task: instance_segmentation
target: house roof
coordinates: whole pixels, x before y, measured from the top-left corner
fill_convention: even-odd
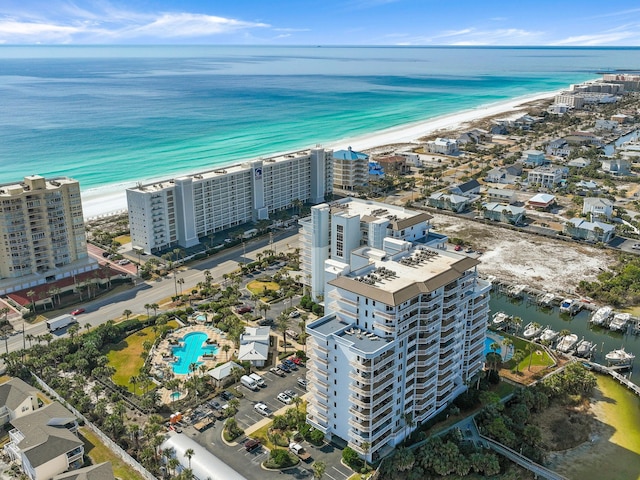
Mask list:
[[[338,150],[333,152],[333,158],[340,160],[368,160],[370,155],[352,150],[349,146],[347,150]]]
[[[69,411],[58,402],[54,402],[28,415],[12,420],[11,424],[25,437],[19,442],[18,447],[28,459],[31,466],[35,468],[48,462],[84,444],[80,439],[65,427],[69,424],[75,423],[76,419]]]
[[[554,195],[542,193],[538,193],[532,197],[528,200],[529,203],[548,204],[555,200],[555,196]]]
[[[584,230],[593,231],[597,228],[603,229],[603,232],[607,233],[611,231],[615,231],[615,226],[613,225],[597,221],[589,222],[581,218],[571,218],[568,222],[573,224],[575,228]]]
[[[432,194],[431,194],[430,198],[435,199],[448,199],[452,204],[456,204],[468,202],[470,198],[459,195],[453,194],[449,194],[442,192],[437,192]]]
[[[214,368],[208,371],[207,374],[216,380],[222,380],[227,377],[231,375],[232,368],[243,368],[242,366],[234,362],[231,361],[224,364]]]
[[[590,198],[585,198],[583,203],[584,207],[600,207],[604,208],[613,207],[614,203],[610,200],[605,198],[595,197],[588,197]]]
[[[515,215],[525,213],[525,208],[501,203],[494,202],[490,202],[483,205],[487,211],[496,211],[502,213],[502,211],[507,210],[511,215]]]
[[[469,192],[480,187],[482,185],[475,179],[474,179],[467,182],[454,186],[453,188],[457,188],[460,192],[465,193]]]
[[[10,380],[0,385],[0,406],[6,406],[9,410],[14,410],[17,408],[28,398],[36,395],[37,389],[31,386],[19,378],[11,378]]]
[[[115,478],[112,467],[111,462],[106,462],[94,465],[54,476],[52,480],[114,480]]]
[[[269,345],[264,343],[256,342],[253,342],[241,345],[240,346],[238,356],[238,361],[254,361],[267,360],[268,356]]]

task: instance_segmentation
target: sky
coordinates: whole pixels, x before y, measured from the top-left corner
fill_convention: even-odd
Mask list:
[[[591,0],[539,0],[522,2],[517,0],[209,0],[0,0],[0,44],[110,44],[290,45],[472,45],[516,46],[520,45],[561,46],[640,46],[640,3],[635,0],[599,1]]]

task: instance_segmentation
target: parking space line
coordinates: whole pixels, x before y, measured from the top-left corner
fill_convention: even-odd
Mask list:
[[[332,466],[332,469],[339,473],[341,475],[345,477],[346,478],[347,478],[349,477],[350,476],[344,473],[340,470],[338,469],[334,466]]]

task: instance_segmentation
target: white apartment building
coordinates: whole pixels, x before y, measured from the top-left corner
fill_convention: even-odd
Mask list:
[[[453,139],[443,138],[437,138],[431,141],[427,141],[425,146],[426,150],[430,153],[435,153],[447,155],[451,155],[457,153],[458,149],[458,145],[457,141]]]
[[[329,268],[342,269],[341,265],[349,263],[351,252],[362,246],[368,246],[382,250],[384,239],[388,237],[411,242],[419,242],[438,248],[443,248],[448,237],[430,231],[430,222],[431,216],[423,212],[414,211],[401,207],[368,200],[357,199],[348,197],[329,204],[320,204],[311,208],[311,216],[298,221],[301,228],[302,258],[301,267],[303,274],[303,283],[311,288],[311,297],[317,301],[324,293],[325,283],[325,261]]]
[[[307,325],[308,393],[307,422],[329,437],[337,436],[367,459],[376,453],[397,446],[414,428],[443,410],[460,394],[466,390],[468,382],[483,368],[486,327],[488,319],[490,283],[478,279],[476,267],[480,261],[467,256],[428,247],[410,241],[386,237],[381,248],[365,246],[353,250],[345,263],[326,261],[325,316]],[[332,227],[332,232],[338,230],[339,224]]]
[[[317,148],[245,163],[146,185],[141,184],[127,190],[127,198],[132,246],[152,254],[174,246],[189,247],[199,244],[201,237],[252,221],[267,219],[271,213],[291,207],[298,201],[316,203],[323,202],[333,191],[333,170],[332,151]]]
[[[334,187],[345,190],[353,190],[357,187],[362,187],[368,185],[369,175],[369,155],[359,152],[354,151],[350,146],[347,150],[338,150],[333,153],[333,177]]]
[[[48,179],[38,175],[26,176],[22,183],[8,183],[0,185],[0,294],[6,294],[92,270],[98,267],[97,262],[88,256],[79,182],[65,177]]]

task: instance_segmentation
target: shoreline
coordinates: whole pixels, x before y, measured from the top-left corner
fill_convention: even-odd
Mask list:
[[[525,108],[524,105],[528,103],[552,98],[564,89],[513,98],[507,100],[481,105],[477,107],[385,129],[358,136],[327,142],[324,148],[335,149],[346,149],[349,145],[355,150],[364,150],[382,147],[386,145],[403,143],[410,144],[418,144],[418,139],[438,131],[459,129],[464,125],[501,114],[508,115]],[[83,211],[85,221],[127,212],[126,189],[134,186],[139,182],[131,181],[91,188],[81,192]],[[240,161],[233,161],[215,166],[216,169],[258,159],[260,155]],[[163,175],[145,180],[145,184],[167,180],[177,176]],[[208,170],[203,167],[193,171],[185,171],[179,175],[189,175]],[[268,156],[274,156],[289,153],[284,151]]]

